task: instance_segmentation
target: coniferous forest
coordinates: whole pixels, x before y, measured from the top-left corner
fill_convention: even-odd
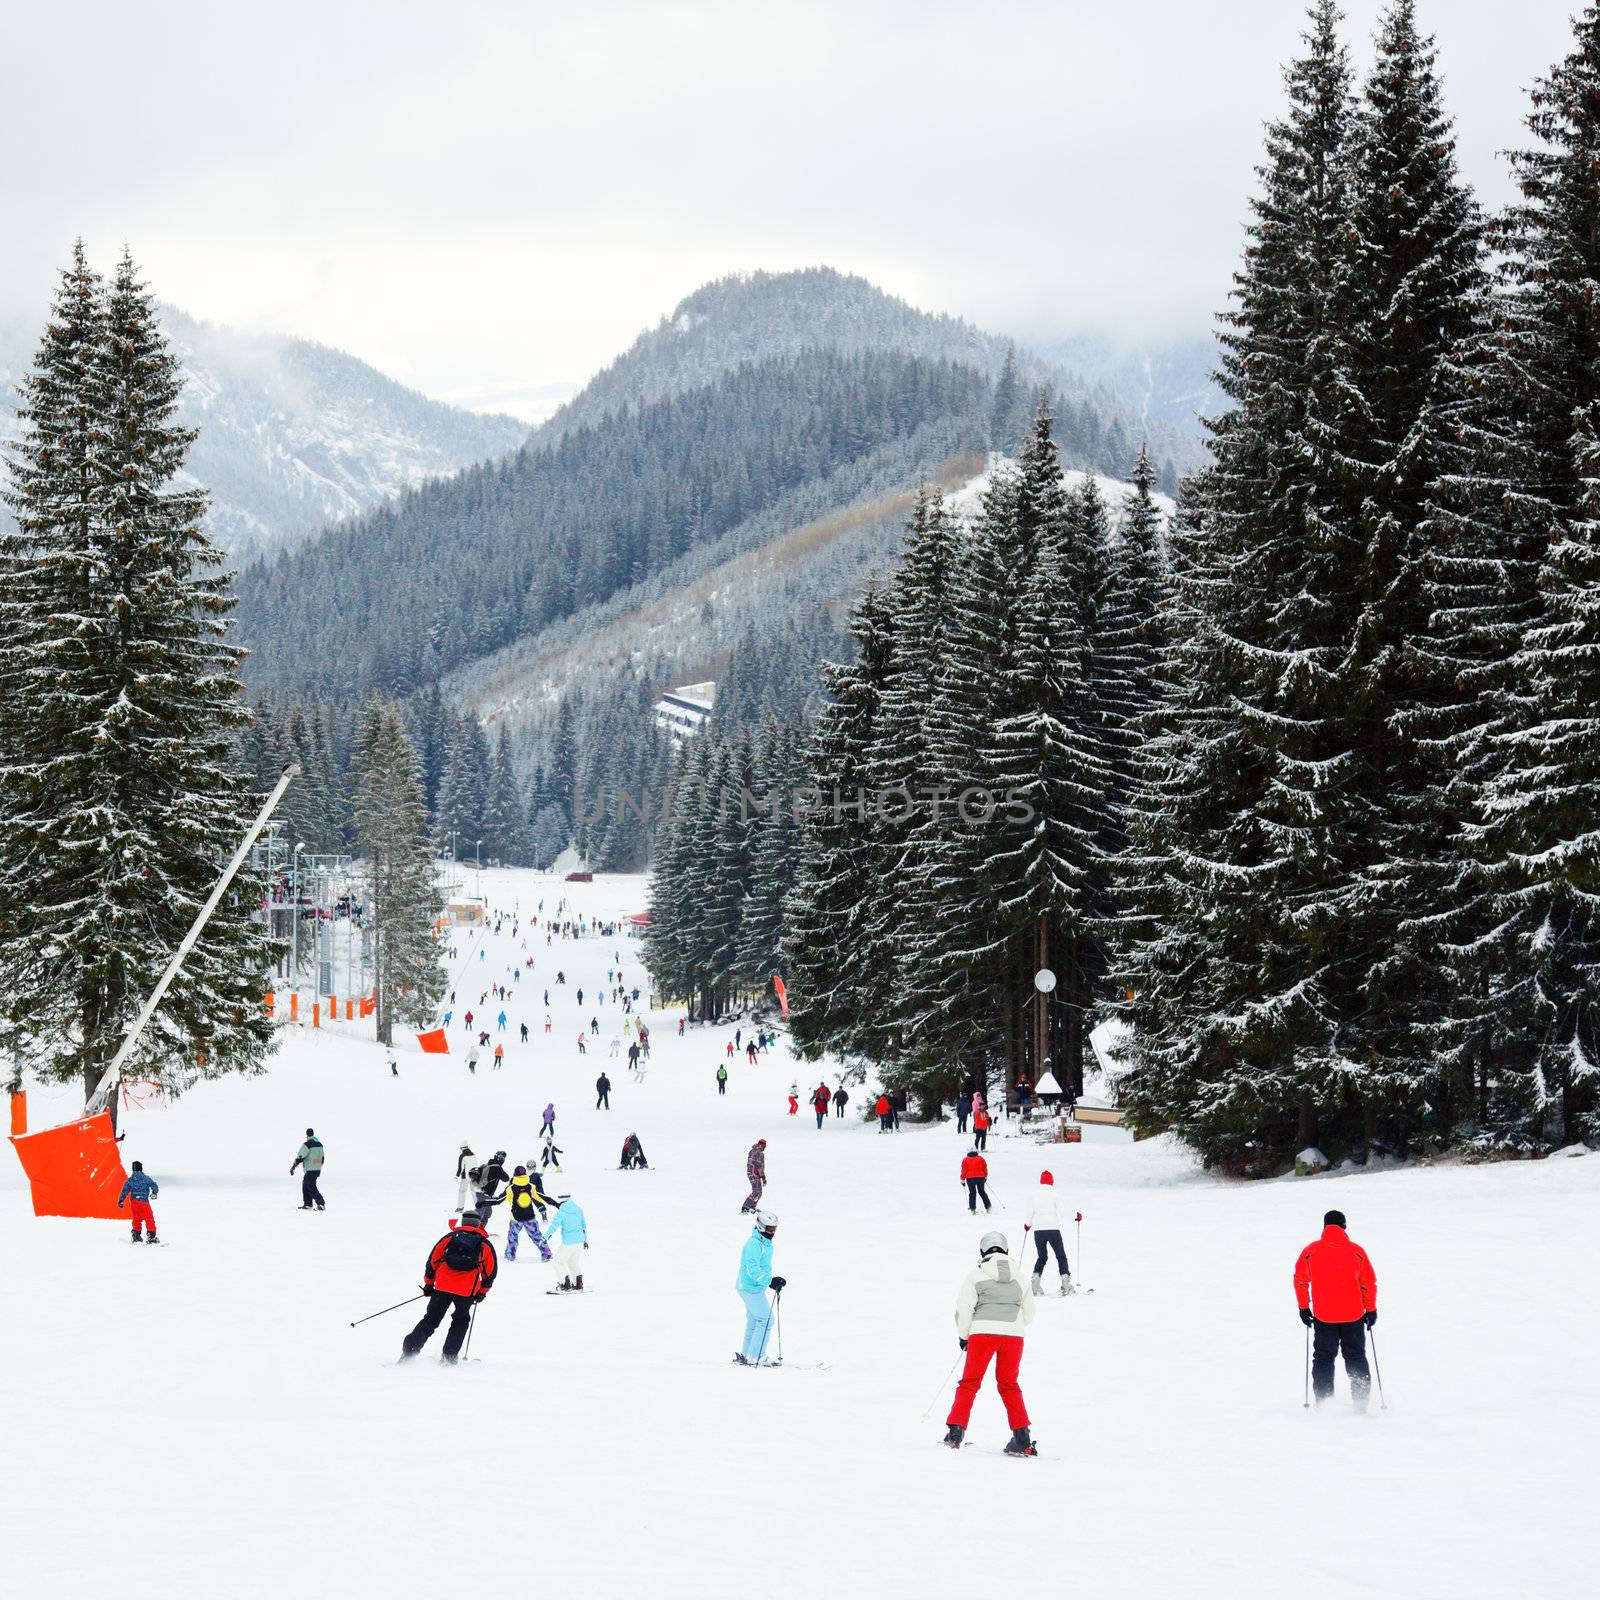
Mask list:
[[[1068,1093],[1083,1086],[1093,1026],[1120,1022],[1113,1088],[1140,1131],[1174,1130],[1227,1171],[1266,1174],[1308,1145],[1337,1157],[1459,1148],[1526,1154],[1600,1136],[1600,842],[1593,799],[1600,760],[1600,301],[1600,10],[1577,18],[1572,50],[1536,88],[1512,165],[1516,202],[1487,216],[1458,174],[1436,56],[1408,0],[1387,9],[1370,75],[1355,82],[1335,4],[1317,0],[1265,147],[1243,256],[1221,324],[1219,380],[1228,404],[1211,422],[1208,458],[1162,517],[1142,458],[1126,506],[1063,483],[1047,406],[971,517],[919,500],[896,571],[854,606],[850,658],[824,670],[825,704],[805,744],[789,855],[776,871],[762,850],[768,816],[719,797],[781,768],[778,742],[708,741],[683,759],[659,843],[651,941],[660,970],[712,1008],[720,992],[782,972],[804,1051],[860,1056],[929,1103],[1052,1068]],[[1038,1029],[1033,974],[1047,966],[1058,978]]]

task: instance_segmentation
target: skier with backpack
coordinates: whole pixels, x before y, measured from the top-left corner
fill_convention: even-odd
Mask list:
[[[974,1401],[992,1361],[996,1366],[996,1381],[1012,1432],[1004,1453],[1016,1456],[1037,1455],[1018,1378],[1026,1328],[1035,1314],[1031,1289],[1015,1275],[1004,1235],[989,1231],[980,1240],[980,1263],[963,1281],[958,1292],[955,1317],[959,1341],[967,1356],[947,1420],[946,1445],[958,1449],[964,1441]]]
[[[584,1292],[583,1253],[589,1249],[585,1215],[568,1193],[558,1196],[559,1203],[550,1224],[549,1237],[553,1240],[559,1231],[561,1239],[557,1260],[557,1272],[561,1275],[558,1290]]]
[[[505,1187],[509,1184],[510,1176],[503,1164],[506,1158],[505,1150],[497,1150],[488,1162],[470,1172],[469,1176],[474,1186],[475,1206],[487,1224],[491,1208],[503,1200]]]
[[[440,1238],[429,1252],[422,1286],[430,1301],[421,1319],[403,1341],[401,1361],[415,1358],[448,1313],[451,1321],[441,1356],[446,1364],[456,1363],[469,1329],[474,1307],[486,1297],[498,1273],[498,1257],[484,1230],[485,1216],[474,1209],[464,1213],[459,1226]]]
[[[325,1210],[325,1201],[319,1189],[320,1174],[325,1160],[325,1151],[321,1141],[314,1135],[314,1129],[307,1127],[305,1138],[290,1168],[290,1175],[303,1166],[301,1210]]]
[[[539,1224],[542,1198],[524,1166],[518,1165],[515,1170],[506,1193],[510,1209],[507,1238],[507,1261],[515,1261],[520,1237],[525,1232],[539,1251],[542,1260],[548,1262],[551,1258],[551,1252],[540,1230]]]
[[[725,1095],[728,1078],[728,1073],[725,1064],[719,1063],[716,1073],[717,1090],[719,1095]]]
[[[763,1362],[772,1316],[772,1308],[766,1297],[769,1289],[777,1296],[786,1285],[786,1279],[772,1275],[773,1240],[778,1223],[776,1214],[766,1211],[757,1211],[752,1234],[742,1249],[736,1289],[745,1305],[746,1327],[741,1348],[733,1358],[737,1365],[758,1366]]]
[[[117,1206],[122,1209],[125,1201],[130,1202],[130,1214],[132,1227],[131,1240],[136,1243],[141,1242],[141,1227],[146,1230],[149,1244],[159,1244],[153,1212],[149,1201],[159,1193],[159,1185],[145,1173],[141,1161],[136,1160],[131,1163],[131,1171],[120,1191]]]

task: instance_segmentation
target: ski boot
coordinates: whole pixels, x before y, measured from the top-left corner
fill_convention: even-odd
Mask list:
[[[947,1427],[947,1432],[942,1442],[947,1446],[953,1449],[959,1449],[963,1443],[966,1430],[963,1426],[951,1424]]]
[[[140,1230],[136,1229],[131,1233],[131,1242],[138,1244],[142,1243],[142,1234]]]
[[[1076,1293],[1075,1287],[1069,1276],[1063,1276],[1060,1288],[1060,1295],[1064,1297],[1072,1295]]]
[[[563,1279],[559,1286],[560,1290],[569,1292],[573,1289],[572,1278],[568,1277]]]
[[[733,1357],[734,1364],[745,1366],[756,1365],[740,1352],[736,1352]]]
[[[1042,1294],[1042,1275],[1038,1273],[1034,1273],[1031,1279],[1031,1289],[1033,1294],[1038,1295]]]
[[[580,1273],[576,1278],[574,1287],[577,1292],[582,1292],[584,1288],[584,1282],[583,1277]]]
[[[1029,1427],[1014,1428],[1009,1443],[1005,1446],[1004,1453],[1013,1456],[1037,1456],[1037,1448],[1031,1437]]]
[[[149,1232],[146,1237],[146,1243],[150,1245],[156,1245],[160,1242],[155,1232]]]

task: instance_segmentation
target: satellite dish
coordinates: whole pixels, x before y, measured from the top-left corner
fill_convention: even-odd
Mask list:
[[[1056,988],[1057,978],[1053,971],[1047,968],[1042,968],[1035,975],[1034,982],[1036,989],[1043,994],[1049,994]]]

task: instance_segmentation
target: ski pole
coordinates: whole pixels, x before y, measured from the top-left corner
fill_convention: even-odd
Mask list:
[[[959,1349],[957,1354],[935,1393],[922,1414],[921,1420],[925,1422],[933,1410],[963,1357],[963,1353]]]
[[[1310,1405],[1311,1347],[1312,1330],[1309,1323],[1305,1329],[1304,1388],[1303,1408],[1309,1409]]]
[[[781,1290],[774,1294],[774,1310],[777,1338],[777,1360],[780,1365],[783,1360],[783,1345],[781,1323]]]
[[[412,1303],[416,1300],[425,1298],[427,1291],[423,1291],[407,1300],[351,1322],[349,1325],[353,1328],[361,1323]]]
[[[473,1289],[473,1298],[469,1318],[469,1327],[462,1354],[462,1361],[467,1360],[470,1354],[470,1344],[475,1325],[476,1312],[478,1308],[477,1290],[481,1275],[481,1269],[475,1275]]]
[[[1375,1329],[1369,1328],[1368,1332],[1371,1337],[1373,1356],[1373,1367],[1380,1399],[1380,1409],[1387,1410],[1381,1377],[1381,1369],[1378,1358],[1378,1348],[1376,1342]]]
[[[763,1359],[768,1340],[772,1330],[773,1317],[769,1315],[764,1326],[763,1336],[756,1360],[755,1365],[759,1366]],[[778,1294],[774,1294],[774,1310],[778,1298]]]

